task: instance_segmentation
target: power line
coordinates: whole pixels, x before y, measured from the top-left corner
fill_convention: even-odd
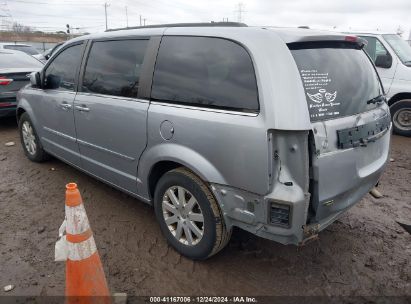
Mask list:
[[[46,5],[61,6],[67,6],[65,5],[74,6],[72,5],[79,6],[98,6],[101,4],[97,3],[93,3],[75,2],[65,2],[61,3],[49,2],[38,2],[26,0],[13,0],[13,3],[32,4]]]
[[[105,24],[106,30],[108,29],[107,20],[107,7],[108,7],[111,5],[106,2],[104,3],[105,13]]]
[[[125,6],[126,20],[126,26],[128,29],[129,24],[128,26],[128,15],[127,6]]]

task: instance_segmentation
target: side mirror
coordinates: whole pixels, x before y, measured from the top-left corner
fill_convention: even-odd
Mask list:
[[[385,55],[378,55],[376,59],[375,64],[376,67],[385,68],[390,68],[392,65],[392,56],[388,53]]]
[[[41,81],[40,72],[32,72],[30,75],[30,82],[33,87],[35,87],[40,88],[41,86]]]
[[[62,81],[62,77],[57,75],[49,74],[45,80],[45,88],[48,89],[56,89],[60,87]]]

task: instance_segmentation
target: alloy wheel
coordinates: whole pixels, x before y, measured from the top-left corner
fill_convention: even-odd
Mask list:
[[[22,126],[22,136],[26,151],[31,155],[35,155],[37,150],[36,138],[34,132],[33,128],[30,123],[29,121],[24,121],[23,125]]]
[[[203,236],[204,232],[204,218],[203,213],[197,200],[188,190],[180,186],[175,186],[168,188],[163,197],[162,204],[163,217],[166,224],[172,235],[181,243],[189,246],[193,246],[199,243]]]

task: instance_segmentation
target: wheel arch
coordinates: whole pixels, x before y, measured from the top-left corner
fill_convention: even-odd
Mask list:
[[[138,170],[138,175],[140,182],[139,191],[143,196],[152,200],[155,187],[162,175],[167,172],[178,167],[184,167],[186,168],[195,174],[202,180],[207,183],[210,182],[222,184],[226,184],[225,180],[219,171],[215,168],[213,164],[197,152],[187,147],[171,143],[162,143],[151,148],[145,151],[140,160]]]
[[[20,107],[16,109],[18,110],[16,112],[17,118],[17,122],[19,122],[21,117],[23,114],[24,113],[26,113],[26,110],[24,108]]]
[[[30,104],[25,98],[21,98],[18,103],[17,109],[16,112],[16,117],[19,123],[20,118],[23,113],[28,113],[29,116],[33,124],[37,131],[38,132],[42,130],[38,130],[37,125],[37,120],[33,112],[32,108]]]
[[[391,97],[388,102],[388,105],[391,106],[397,102],[401,100],[408,99],[410,99],[411,101],[411,92],[406,92],[402,93],[398,93]]]

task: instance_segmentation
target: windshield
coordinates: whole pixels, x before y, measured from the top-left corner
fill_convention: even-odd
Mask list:
[[[373,109],[378,106],[376,103],[366,103],[382,94],[380,83],[376,72],[369,58],[362,49],[358,49],[356,45],[352,43],[334,42],[315,42],[311,43],[298,43],[290,44],[289,47],[295,60],[302,79],[311,121],[318,121],[353,115]]]
[[[407,42],[397,35],[392,34],[390,35],[383,35],[384,38],[388,43],[403,63],[408,66],[411,66],[411,47]]]
[[[35,48],[31,46],[19,45],[5,45],[4,47],[5,49],[9,49],[21,51],[26,53],[30,55],[35,55],[40,54]]]

